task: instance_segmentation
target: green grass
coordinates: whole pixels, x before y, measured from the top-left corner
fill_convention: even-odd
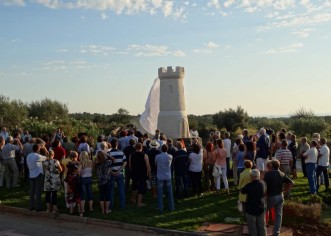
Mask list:
[[[194,197],[179,200],[175,200],[176,210],[172,212],[166,211],[162,214],[155,209],[157,205],[156,200],[151,197],[151,193],[147,192],[143,199],[147,206],[142,208],[132,205],[127,204],[126,209],[120,209],[119,206],[118,194],[115,193],[114,208],[110,215],[106,216],[101,213],[98,200],[98,192],[97,185],[93,184],[94,200],[94,212],[91,217],[101,219],[117,221],[141,225],[187,231],[195,231],[205,222],[224,222],[226,217],[233,217],[242,219],[241,215],[236,208],[238,196],[238,191],[236,186],[232,186],[230,190],[230,196],[222,192],[221,194],[209,193],[205,193],[203,197],[198,198]],[[24,208],[28,208],[29,204],[29,199],[28,195],[29,185],[24,182],[20,188],[12,189],[8,190],[2,187],[0,190],[0,199],[4,205]],[[309,201],[308,184],[307,179],[303,178],[300,172],[299,177],[295,182],[295,185],[291,192],[292,199],[299,199],[303,202]],[[58,203],[61,213],[69,213],[64,204],[64,193],[62,189],[58,195]],[[331,217],[331,207],[326,207],[323,211],[323,219],[330,221]],[[320,193],[320,197],[327,197],[329,193]],[[166,210],[167,202],[164,198],[164,205]],[[129,192],[127,195],[127,203],[129,203]],[[286,224],[286,219],[283,224]]]

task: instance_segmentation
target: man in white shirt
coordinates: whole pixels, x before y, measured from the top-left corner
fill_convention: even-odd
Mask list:
[[[303,153],[302,157],[303,156],[307,159],[305,160],[306,166],[306,168],[307,176],[310,188],[310,192],[311,194],[315,194],[317,193],[316,180],[316,166],[318,155],[317,145],[317,141],[315,140],[314,139],[311,143],[311,148],[304,153]]]
[[[318,165],[316,169],[317,187],[317,191],[319,187],[319,177],[323,172],[325,186],[325,190],[327,193],[329,186],[328,170],[329,162],[330,150],[327,145],[327,141],[325,138],[321,138],[320,140],[320,144],[321,146],[318,161]]]
[[[30,186],[30,210],[42,211],[41,198],[43,186],[43,169],[42,162],[46,160],[46,157],[39,154],[37,153],[40,151],[40,147],[38,144],[34,144],[33,147],[33,152],[27,155],[27,165],[29,170]]]

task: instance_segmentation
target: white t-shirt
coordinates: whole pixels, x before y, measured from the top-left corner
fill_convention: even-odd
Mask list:
[[[225,150],[226,148],[227,154],[227,158],[230,157],[231,157],[231,140],[227,138],[226,137],[223,141],[224,145]]]
[[[316,147],[312,147],[304,153],[303,156],[306,156],[307,158],[305,161],[306,165],[308,163],[315,163],[315,164],[317,163],[318,151]]]
[[[32,153],[30,153],[27,157],[27,164],[29,171],[29,176],[30,178],[34,178],[38,177],[39,174],[43,174],[43,169],[42,162],[46,160],[46,157],[34,152]]]
[[[327,146],[326,144],[325,144],[321,146],[320,151],[321,156],[320,157],[318,161],[318,165],[320,166],[324,166],[325,167],[329,166],[329,162],[330,150]]]
[[[202,149],[201,152],[198,154],[197,154],[193,152],[189,155],[190,164],[189,167],[189,171],[196,172],[201,172],[202,170],[202,164],[203,158]]]

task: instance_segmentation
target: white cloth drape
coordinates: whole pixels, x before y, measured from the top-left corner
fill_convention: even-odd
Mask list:
[[[160,79],[156,78],[150,90],[145,106],[145,110],[142,114],[139,121],[141,125],[148,133],[153,134],[154,134],[157,127],[158,117],[160,109]]]

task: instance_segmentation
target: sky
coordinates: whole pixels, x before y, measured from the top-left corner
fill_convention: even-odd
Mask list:
[[[185,68],[185,78],[184,82],[187,113],[196,115],[211,114],[240,106],[251,116],[286,116],[302,108],[312,111],[316,114],[330,114],[331,89],[331,0],[145,0],[0,0],[0,94],[27,102],[49,98],[67,104],[70,113],[81,112],[112,114],[122,107],[126,109],[133,115],[142,114],[149,91],[158,72],[158,67],[181,66]]]

